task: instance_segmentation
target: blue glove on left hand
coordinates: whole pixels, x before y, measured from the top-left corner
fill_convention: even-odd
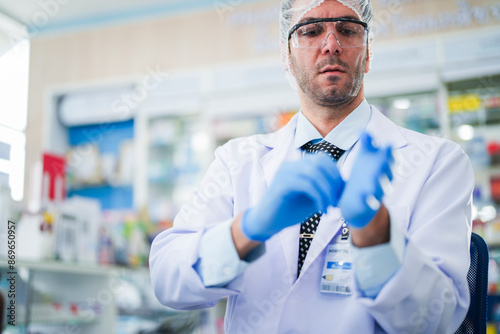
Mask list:
[[[384,185],[381,183],[391,181],[393,177],[391,166],[394,160],[391,147],[379,148],[374,146],[370,135],[364,133],[361,137],[361,148],[355,161],[349,179],[346,183],[345,187],[338,204],[347,223],[354,228],[363,228],[371,221],[379,209],[382,198],[384,194]]]
[[[340,195],[344,186],[344,182],[335,164],[332,159],[323,154],[314,154],[301,160],[283,163],[277,172],[269,188],[257,206],[247,210],[242,217],[241,226],[243,233],[251,240],[263,242],[284,228],[301,222],[317,211],[326,212],[328,206],[336,206]]]

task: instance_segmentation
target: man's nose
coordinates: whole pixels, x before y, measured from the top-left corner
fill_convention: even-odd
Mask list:
[[[342,48],[339,41],[337,37],[333,31],[329,31],[326,36],[321,49],[325,52],[328,50],[331,53],[340,53],[342,52]]]

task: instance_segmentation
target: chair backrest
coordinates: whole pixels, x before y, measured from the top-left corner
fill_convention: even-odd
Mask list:
[[[455,334],[464,334],[468,333],[481,334],[486,334],[487,302],[488,273],[489,255],[488,247],[485,242],[479,235],[472,233],[471,237],[470,252],[470,265],[467,277],[471,299],[469,308],[466,317]]]

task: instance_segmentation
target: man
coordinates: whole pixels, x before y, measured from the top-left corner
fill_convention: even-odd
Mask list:
[[[282,54],[285,66],[297,84],[302,110],[285,127],[275,133],[233,140],[216,150],[216,158],[191,202],[182,208],[171,229],[161,233],[152,244],[150,263],[152,280],[157,298],[166,305],[179,309],[195,309],[214,306],[220,298],[229,296],[224,327],[226,333],[453,333],[465,316],[469,302],[467,280],[473,176],[469,161],[458,145],[446,140],[433,138],[398,127],[364,100],[363,77],[370,67],[372,10],[369,1],[319,1],[293,0],[282,1],[281,18]],[[317,151],[327,154],[308,154]]]

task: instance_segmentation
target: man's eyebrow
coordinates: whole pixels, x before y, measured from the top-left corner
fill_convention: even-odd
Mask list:
[[[311,21],[313,20],[324,19],[323,17],[304,17],[297,23],[301,24],[300,23]],[[353,15],[344,15],[346,16],[336,17],[334,18],[341,18],[352,19],[358,21],[359,21],[359,18]]]
[[[300,23],[306,22],[317,19],[318,18],[312,17],[304,17],[297,23],[301,24]]]

